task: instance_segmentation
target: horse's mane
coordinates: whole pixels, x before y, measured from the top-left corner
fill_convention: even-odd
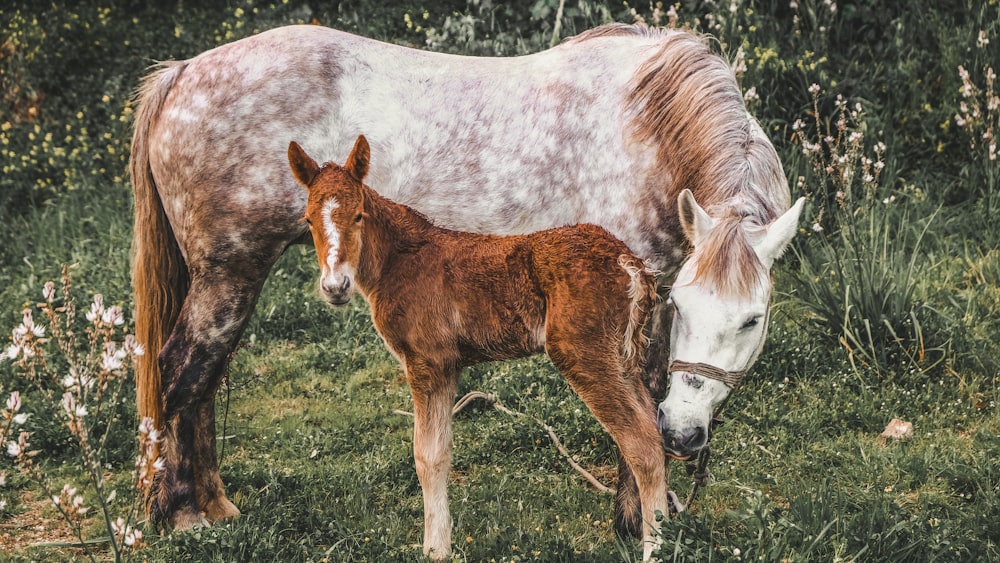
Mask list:
[[[658,39],[662,46],[637,69],[625,106],[626,115],[632,115],[633,139],[656,147],[657,177],[664,179],[663,193],[665,200],[672,202],[684,188],[690,189],[698,201],[717,220],[717,227],[699,250],[696,279],[700,277],[731,295],[747,295],[767,273],[753,251],[748,236],[757,236],[760,228],[773,220],[789,206],[787,182],[776,152],[746,108],[741,91],[730,64],[711,50],[706,38],[690,32],[642,25],[608,24],[583,33],[572,39],[578,42],[602,37],[633,36]]]
[[[367,185],[362,183],[363,198],[372,220],[391,227],[397,236],[391,241],[397,248],[406,249],[411,251],[425,242],[426,233],[437,228],[426,215],[408,206],[389,200]]]
[[[577,43],[600,37],[630,36],[649,37],[661,37],[675,32],[675,30],[659,27],[651,27],[641,23],[633,24],[628,24],[617,22],[603,25],[587,30],[565,40],[565,43]]]

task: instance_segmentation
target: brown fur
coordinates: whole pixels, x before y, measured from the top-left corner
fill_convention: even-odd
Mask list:
[[[428,504],[428,482],[450,466],[450,415],[459,369],[484,361],[518,358],[544,351],[620,446],[625,459],[640,481],[640,497],[648,504],[653,497],[650,488],[664,487],[663,450],[653,416],[653,403],[643,384],[641,367],[646,341],[642,332],[655,298],[655,276],[627,247],[601,227],[587,224],[506,237],[465,233],[438,228],[413,210],[384,198],[360,182],[367,170],[368,145],[362,136],[344,167],[329,163],[320,169],[294,142],[288,151],[294,175],[309,188],[306,213],[323,268],[328,247],[324,225],[331,221],[337,225],[340,239],[338,260],[354,267],[353,282],[370,303],[374,324],[387,345],[403,365],[413,396],[416,420],[414,443],[418,472],[425,490],[425,551],[434,541],[432,520],[443,517]],[[323,216],[324,203],[334,197],[338,205],[327,218]],[[651,521],[652,509],[646,505],[643,516]]]

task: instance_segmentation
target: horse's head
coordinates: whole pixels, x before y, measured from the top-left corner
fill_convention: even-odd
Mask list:
[[[714,219],[696,203],[690,191],[684,190],[678,198],[679,219],[694,250],[681,268],[670,291],[669,302],[674,308],[670,339],[670,387],[668,395],[658,407],[657,418],[666,451],[673,456],[684,459],[696,453],[707,444],[711,419],[740,381],[741,376],[755,361],[763,345],[767,329],[772,284],[770,270],[774,260],[780,256],[795,233],[804,200],[800,199],[791,209],[765,227],[749,225],[738,215]]]
[[[361,247],[361,229],[365,218],[363,180],[368,170],[370,150],[365,136],[359,136],[344,166],[326,162],[321,168],[294,140],[290,143],[288,151],[289,163],[294,176],[309,192],[304,220],[309,224],[321,270],[320,285],[321,293],[330,304],[339,305],[347,303],[352,292],[352,281],[358,265]]]

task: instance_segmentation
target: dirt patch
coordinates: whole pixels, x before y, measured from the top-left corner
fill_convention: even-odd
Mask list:
[[[20,498],[20,508],[23,510],[0,523],[0,553],[12,553],[22,551],[35,543],[44,542],[70,542],[77,541],[69,525],[57,512],[48,499],[36,498],[35,494],[30,492],[23,492]]]

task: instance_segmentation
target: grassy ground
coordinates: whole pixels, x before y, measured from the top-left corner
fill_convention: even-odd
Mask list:
[[[751,109],[762,120],[782,156],[794,194],[811,197],[802,231],[777,270],[775,315],[764,352],[713,439],[712,478],[690,513],[664,524],[663,560],[883,561],[1000,560],[1000,414],[996,411],[1000,322],[1000,237],[992,219],[1000,204],[1000,167],[990,157],[989,136],[1000,130],[987,70],[1000,68],[1000,7],[995,0],[908,3],[800,1],[682,2],[676,23],[713,34],[718,50],[747,64],[741,78]],[[377,38],[453,52],[510,55],[539,50],[550,43],[558,2],[345,2],[319,9],[302,2],[119,2],[40,5],[15,1],[0,12],[0,318],[12,328],[66,263],[83,303],[95,292],[129,310],[130,196],[124,172],[128,146],[129,95],[149,60],[185,56],[260,29],[297,21],[315,21]],[[138,558],[151,561],[419,561],[422,500],[413,467],[411,430],[409,390],[371,327],[363,302],[332,310],[315,297],[316,267],[312,249],[294,247],[275,268],[231,368],[218,406],[223,479],[244,516],[233,522],[190,533],[161,536],[148,529]],[[472,561],[605,561],[637,558],[638,543],[614,538],[610,495],[592,489],[562,458],[534,417],[550,425],[579,463],[612,486],[617,459],[612,442],[544,357],[470,369],[459,390],[492,392],[521,418],[476,403],[456,417],[454,471],[450,489],[456,558]],[[4,459],[0,464],[0,557],[16,561],[87,559],[82,550],[31,545],[69,537],[38,488]],[[68,432],[58,419],[59,407],[25,385],[7,361],[0,366],[0,391],[23,390],[38,461],[59,485],[78,478]],[[111,408],[118,428],[105,457],[118,510],[129,497],[135,407],[129,399]],[[667,22],[672,16],[651,6],[570,2],[564,14],[563,36],[607,20]],[[914,436],[904,441],[878,438],[893,417],[913,423]],[[674,463],[671,486],[684,496],[690,485],[682,464]],[[105,534],[93,512],[84,525],[89,538]]]

